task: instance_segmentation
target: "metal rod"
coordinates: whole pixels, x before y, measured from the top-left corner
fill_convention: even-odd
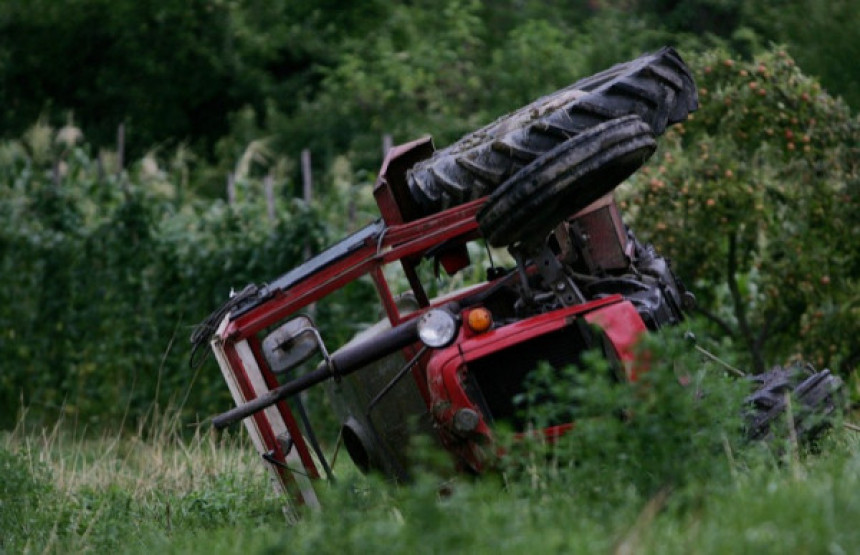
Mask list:
[[[294,400],[307,435],[312,447],[316,453],[328,479],[333,482],[334,478],[330,465],[326,459],[315,433],[312,426],[301,395],[299,395]]]
[[[727,369],[733,374],[738,377],[746,377],[747,375],[745,372],[730,365],[724,361],[698,345],[695,345],[695,348],[701,353],[707,357],[723,366]]]
[[[423,345],[416,355],[412,358],[384,388],[373,398],[369,404],[365,415],[370,419],[370,413],[377,403],[398,383],[413,366],[417,363],[420,358],[428,349],[426,345]]]
[[[418,319],[414,318],[379,335],[371,340],[344,349],[331,355],[330,361],[321,363],[312,371],[296,378],[246,403],[214,417],[212,421],[215,429],[222,429],[231,424],[243,419],[284,399],[331,378],[349,374],[382,357],[397,351],[417,341],[417,325]]]

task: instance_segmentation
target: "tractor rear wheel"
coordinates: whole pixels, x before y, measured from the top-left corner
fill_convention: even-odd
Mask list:
[[[689,69],[674,49],[668,47],[612,67],[544,97],[468,135],[411,168],[407,174],[408,189],[423,216],[489,194],[522,168],[561,144],[601,123],[632,114],[638,115],[656,136],[662,134],[668,125],[682,121],[698,106],[697,90]]]
[[[491,194],[476,216],[483,235],[491,245],[499,247],[518,242],[542,242],[550,231],[567,217],[579,211],[609,192],[640,167],[656,149],[656,143],[652,129],[635,114],[601,123],[565,141],[524,167],[503,183]]]

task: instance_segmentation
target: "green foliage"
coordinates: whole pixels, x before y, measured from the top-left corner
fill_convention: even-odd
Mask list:
[[[857,233],[857,122],[844,104],[822,90],[808,74],[842,75],[839,91],[848,91],[854,73],[843,66],[857,40],[817,42],[812,33],[849,37],[857,12],[846,1],[833,5],[837,18],[808,2],[764,3],[760,12],[736,1],[566,3],[562,2],[457,0],[401,4],[280,1],[258,2],[15,2],[0,5],[0,117],[8,140],[0,144],[0,262],[5,286],[0,295],[0,422],[9,424],[20,401],[54,414],[64,410],[92,423],[143,413],[152,403],[187,398],[189,412],[205,413],[229,401],[213,365],[193,373],[185,368],[185,340],[193,325],[224,300],[230,289],[270,279],[302,261],[307,243],[313,249],[376,216],[369,192],[380,157],[380,134],[389,132],[398,143],[431,132],[440,146],[540,95],[664,43],[679,44],[698,76],[703,106],[691,121],[668,134],[652,167],[633,178],[626,205],[637,229],[674,258],[676,271],[691,285],[719,332],[747,349],[745,364],[757,368],[795,353],[847,371],[857,365],[858,257],[852,239]],[[377,313],[371,288],[363,281],[321,306],[318,318],[336,344]],[[312,148],[318,185],[313,207],[294,202],[298,168],[291,156],[305,146]],[[119,155],[92,146],[112,142],[116,123],[127,119],[134,163],[118,169]],[[775,48],[754,61],[742,61],[775,36],[804,62],[805,74]],[[198,194],[220,199],[228,172],[235,180],[236,202],[203,201]],[[273,175],[277,210],[270,219],[263,192],[265,175]],[[92,140],[85,144],[67,109],[85,123]],[[692,54],[714,43],[733,49]],[[67,123],[59,132],[48,126],[63,117]],[[186,138],[193,146],[168,146]],[[811,25],[800,33],[806,12]],[[46,118],[26,129],[43,112]]]
[[[313,88],[318,77],[315,66],[331,58],[342,38],[365,35],[384,9],[378,1],[346,6],[334,2],[185,0],[139,1],[135,0],[10,0],[0,4],[0,124],[5,139],[17,136],[40,115],[48,115],[53,123],[72,110],[85,125],[94,145],[113,144],[119,123],[127,123],[127,158],[137,158],[154,145],[177,141],[191,141],[205,156],[229,128],[225,115],[251,105],[261,115],[270,101],[286,112],[294,111],[303,95]]]
[[[371,477],[352,476],[337,484],[323,496],[323,504],[339,510],[308,514],[295,529],[284,531],[276,541],[270,544],[270,552],[317,552],[331,549],[351,552],[376,551],[422,553],[458,552],[476,552],[521,553],[528,550],[544,552],[604,552],[612,546],[614,532],[633,516],[632,506],[620,506],[614,515],[603,518],[589,513],[590,506],[559,490],[546,494],[522,495],[506,492],[499,483],[489,480],[470,482],[459,481],[445,482],[431,475],[422,475],[412,484],[398,487]]]
[[[52,432],[29,435],[17,432],[0,437],[0,549],[3,553],[123,552],[132,551],[143,542],[162,553],[176,536],[206,534],[209,530],[240,526],[283,525],[279,500],[265,481],[262,467],[248,468],[240,450],[250,450],[249,443],[232,438],[215,443],[212,438],[197,433],[190,439],[179,439],[177,430],[168,430],[150,421],[150,438],[105,436],[96,441],[68,437],[72,432],[67,420],[62,430],[56,426]]]
[[[538,488],[542,490],[561,487],[583,500],[611,511],[614,504],[623,502],[631,496],[646,500],[662,491],[682,490],[689,485],[707,481],[716,489],[729,481],[735,461],[726,458],[726,454],[743,448],[741,415],[742,399],[751,392],[748,383],[728,379],[723,370],[694,351],[679,328],[645,338],[639,349],[652,366],[634,382],[621,382],[610,372],[604,356],[598,352],[587,353],[580,368],[572,367],[563,371],[561,376],[548,365],[529,376],[529,388],[520,401],[535,431],[566,422],[574,422],[574,429],[556,440],[548,443],[536,436],[533,441],[515,441],[506,448],[515,454],[507,463],[507,475],[514,488]]]
[[[3,128],[21,130],[45,111],[74,109],[100,144],[112,142],[118,124],[128,120],[137,152],[161,140],[187,136],[191,132],[198,138],[226,133],[223,121],[212,117],[213,112],[235,109],[240,103],[250,101],[255,93],[248,89],[254,77],[242,69],[242,56],[254,56],[256,52],[242,52],[250,45],[240,42],[236,49],[223,40],[231,34],[231,11],[225,3],[195,2],[159,2],[157,6],[136,2],[110,2],[92,0],[85,2],[4,2],[1,13],[0,52],[15,63],[3,64]]]
[[[7,279],[2,293],[0,357],[3,361],[0,421],[10,424],[21,401],[51,416],[62,410],[92,424],[116,421],[123,415],[140,416],[153,405],[186,399],[189,413],[210,412],[229,401],[217,370],[188,370],[187,339],[193,326],[226,299],[230,289],[275,277],[303,260],[306,248],[318,249],[325,233],[313,209],[289,199],[283,192],[284,182],[276,184],[271,215],[261,181],[244,174],[237,177],[235,204],[196,201],[187,191],[179,203],[183,172],[160,169],[154,157],[142,160],[129,174],[106,174],[100,160],[91,158],[85,146],[71,145],[51,159],[33,137],[48,137],[47,144],[53,149],[55,133],[48,127],[37,126],[24,142],[4,143],[0,203],[0,264]]]
[[[728,36],[741,24],[744,2],[740,0],[688,0],[678,1],[656,0],[642,0],[638,3],[637,10],[650,16],[656,24],[664,25],[670,32],[684,32],[700,34],[709,33],[721,36]]]
[[[53,489],[47,479],[45,468],[40,465],[31,470],[25,457],[0,447],[0,530],[4,531],[0,537],[0,551],[11,552],[18,542],[8,536],[13,532],[23,538],[39,535],[44,523],[38,517],[51,507]]]
[[[853,237],[860,233],[858,211],[860,121],[850,113],[846,105],[823,91],[817,81],[805,75],[785,52],[776,48],[750,62],[734,60],[725,51],[715,50],[690,60],[700,89],[701,108],[688,121],[668,131],[653,162],[631,179],[622,205],[637,230],[673,259],[677,273],[691,285],[700,302],[701,309],[721,330],[745,346],[753,368],[763,370],[767,361],[793,354],[801,355],[820,365],[840,365],[846,371],[856,364],[860,290],[856,278],[860,263]]]
[[[668,38],[664,32],[650,30],[644,20],[619,11],[592,11],[554,5],[490,6],[476,0],[449,0],[440,5],[392,5],[370,35],[344,40],[332,62],[320,68],[321,79],[317,93],[304,101],[298,111],[284,111],[270,105],[264,126],[281,149],[293,153],[306,146],[327,163],[339,153],[348,152],[356,167],[372,170],[379,164],[380,136],[388,133],[399,143],[430,134],[440,147],[516,108],[590,74],[664,44]],[[530,19],[510,16],[521,10],[535,15]]]
[[[11,1],[0,5],[0,216],[0,427],[10,425],[22,401],[39,421],[65,413],[89,427],[135,420],[172,400],[183,404],[185,422],[232,404],[214,364],[189,371],[186,339],[192,327],[236,289],[273,278],[303,260],[306,244],[312,250],[376,216],[368,194],[380,156],[380,134],[389,132],[398,143],[432,132],[439,146],[546,92],[662,44],[680,44],[701,88],[702,109],[663,138],[657,158],[625,188],[626,213],[636,229],[674,259],[675,269],[692,287],[717,334],[720,355],[756,368],[794,354],[849,372],[859,361],[858,221],[858,122],[842,100],[857,107],[857,2],[694,0],[675,2],[448,1],[403,3],[314,1]],[[33,441],[0,448],[0,551],[334,551],[446,551],[685,552],[857,550],[858,505],[852,492],[860,476],[856,440],[840,436],[820,458],[750,449],[739,441],[736,407],[744,389],[664,335],[648,344],[656,367],[635,384],[614,384],[596,359],[561,381],[538,372],[529,416],[537,425],[575,416],[577,429],[553,444],[518,442],[497,480],[447,482],[427,472],[408,488],[350,474],[322,492],[327,510],[286,529],[262,473],[217,469],[203,452],[179,448],[184,487],[163,479],[163,467],[129,468],[141,458],[142,438],[75,447],[68,468],[99,460],[126,473],[112,482],[75,486]],[[378,309],[371,288],[363,281],[320,304],[317,319],[335,344],[344,340]],[[297,165],[285,155],[310,147],[321,191],[312,207],[293,200]],[[92,146],[112,143],[118,122],[128,123],[125,172],[116,155]],[[219,199],[227,172],[233,174],[236,198],[231,205]],[[265,175],[274,177],[275,217],[265,202]],[[759,48],[775,39],[794,57]],[[88,144],[68,112],[85,124]],[[111,459],[119,442],[125,455]],[[746,351],[735,360],[732,344]]]
[[[522,0],[383,3],[376,0],[345,4],[329,1],[278,0],[269,2],[209,0],[145,2],[130,0],[9,0],[0,5],[0,121],[4,139],[18,136],[41,114],[55,124],[71,111],[84,124],[94,145],[114,144],[118,124],[126,122],[128,158],[137,158],[154,146],[189,140],[208,160],[218,156],[213,147],[226,135],[239,133],[230,123],[234,115],[250,109],[259,128],[274,134],[292,152],[308,146],[327,160],[352,149],[362,161],[379,150],[379,133],[391,133],[401,142],[431,131],[442,144],[550,88],[663,44],[682,45],[686,51],[723,43],[747,59],[768,42],[784,43],[805,68],[856,107],[859,82],[851,64],[859,45],[855,32],[860,12],[851,0],[825,4],[804,0],[747,3],[736,0],[707,0],[568,3],[555,0]]]
[[[298,113],[270,113],[272,130],[283,141],[283,148],[294,152],[306,146],[329,161],[338,153],[351,152],[360,167],[374,168],[379,164],[382,133],[390,133],[399,141],[409,140],[431,132],[443,141],[455,138],[477,124],[474,113],[479,107],[476,101],[481,87],[479,68],[486,52],[481,37],[481,23],[477,16],[480,3],[455,0],[438,7],[418,9],[394,4],[371,34],[346,41],[341,45],[334,65],[323,69],[319,93],[302,106]]]
[[[249,472],[245,467],[219,468],[220,476],[211,477],[212,470],[200,470],[201,460],[182,457],[157,473],[128,469],[127,460],[114,455],[113,440],[73,446],[78,458],[97,459],[113,471],[103,485],[65,488],[50,485],[63,477],[56,467],[32,464],[38,452],[14,452],[35,438],[22,436],[0,451],[2,501],[0,519],[4,525],[0,549],[9,552],[78,552],[82,551],[208,553],[263,552],[317,553],[335,550],[434,553],[455,551],[513,553],[528,551],[594,553],[628,549],[641,553],[688,553],[693,545],[697,553],[756,552],[816,552],[823,546],[851,553],[860,545],[856,522],[860,512],[855,492],[860,475],[857,439],[840,435],[828,444],[827,455],[804,456],[794,465],[779,465],[774,458],[761,457],[741,466],[724,487],[715,487],[708,476],[689,483],[687,501],[676,502],[677,490],[645,499],[630,491],[626,496],[583,498],[565,477],[568,467],[550,475],[538,468],[529,476],[539,487],[530,488],[527,483],[508,485],[492,480],[443,482],[430,475],[421,475],[413,485],[401,486],[347,472],[335,484],[320,486],[325,510],[305,513],[296,525],[288,526],[262,472]],[[232,443],[211,448],[220,458],[243,459]],[[181,488],[164,479],[165,474],[198,476]],[[711,453],[695,453],[684,461],[697,465]],[[133,442],[128,448],[146,449],[157,446]],[[21,502],[12,513],[6,501]],[[166,444],[159,451],[170,460]],[[194,444],[184,446],[197,454]]]
[[[820,78],[821,82],[834,97],[841,97],[855,110],[860,109],[860,76],[851,60],[860,55],[860,39],[854,31],[860,23],[860,5],[850,0],[838,0],[824,4],[810,0],[800,0],[791,2],[775,1],[744,3],[744,19],[749,27],[756,30],[759,35],[777,43],[786,44],[789,52],[805,71]]]
[[[65,421],[49,431],[30,432],[22,420],[14,433],[0,435],[0,550],[12,552],[166,552],[189,553],[364,551],[434,553],[455,551],[517,553],[525,551],[595,553],[632,550],[645,553],[687,553],[693,544],[698,552],[754,551],[803,552],[825,544],[852,553],[860,544],[855,524],[860,508],[853,493],[860,476],[860,453],[857,438],[835,430],[818,454],[773,451],[738,441],[737,407],[743,388],[692,355],[680,334],[656,335],[644,345],[655,361],[651,372],[635,385],[603,379],[605,366],[592,362],[567,382],[551,381],[560,400],[576,400],[577,426],[553,445],[519,440],[508,448],[502,471],[476,479],[443,477],[424,467],[410,484],[393,484],[376,475],[364,476],[342,463],[336,468],[337,482],[316,484],[323,510],[303,510],[298,524],[288,526],[280,509],[283,500],[272,495],[267,473],[247,440],[201,428],[189,439],[177,415],[154,413],[146,434],[110,433],[96,440],[86,439]],[[541,380],[536,378],[532,393],[538,394]],[[677,378],[690,379],[684,387]]]
[[[677,523],[662,522],[644,542],[647,551],[666,553],[687,553],[691,544],[702,552],[717,553],[735,551],[785,553],[816,552],[826,546],[829,551],[852,551],[860,540],[860,532],[849,523],[860,514],[860,506],[853,492],[858,480],[858,461],[855,440],[844,444],[830,444],[831,456],[808,460],[803,466],[777,471],[766,465],[756,466],[738,476],[734,492],[710,499],[703,514],[688,513],[680,515]]]

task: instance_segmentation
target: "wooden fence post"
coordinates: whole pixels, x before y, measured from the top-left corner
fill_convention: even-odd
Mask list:
[[[117,130],[117,173],[118,175],[122,173],[124,166],[125,133],[125,128],[124,123],[119,123]]]
[[[301,153],[301,168],[303,189],[302,189],[304,201],[309,204],[312,199],[312,189],[313,185],[311,163],[311,155],[309,149],[303,149]]]
[[[267,206],[267,214],[270,221],[274,223],[276,218],[275,199],[274,195],[273,178],[270,172],[264,179],[264,190]]]
[[[384,134],[382,138],[382,151],[383,159],[387,155],[388,151],[392,148],[393,144],[393,139],[391,134]]]
[[[226,188],[228,205],[232,206],[236,200],[235,175],[231,172],[227,174],[227,184]]]
[[[309,149],[303,149],[301,153],[302,187],[303,199],[308,208],[312,200],[312,193],[313,183],[311,163],[311,154]],[[310,243],[305,241],[303,256],[305,262],[311,258],[312,252]],[[316,303],[312,303],[305,308],[312,319],[316,317]],[[300,393],[303,402],[307,402],[307,391]]]
[[[301,153],[301,164],[303,192],[303,199],[307,206],[309,207],[312,200],[312,190],[313,184],[311,164],[311,155],[309,149],[303,149]],[[307,260],[311,257],[311,249],[310,244],[306,242],[304,249],[304,259]]]

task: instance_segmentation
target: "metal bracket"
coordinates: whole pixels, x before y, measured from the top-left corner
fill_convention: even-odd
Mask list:
[[[529,286],[526,265],[529,260],[533,262],[544,283],[562,306],[572,306],[586,302],[585,298],[569,273],[565,271],[565,267],[558,259],[556,255],[546,243],[537,245],[523,243],[509,247],[509,251],[514,257],[517,263],[517,269],[520,279],[523,298],[528,304],[532,304],[538,299]]]
[[[571,306],[585,302],[585,298],[573,280],[565,271],[563,266],[552,251],[547,245],[543,246],[533,254],[534,263],[545,283],[563,306]]]

